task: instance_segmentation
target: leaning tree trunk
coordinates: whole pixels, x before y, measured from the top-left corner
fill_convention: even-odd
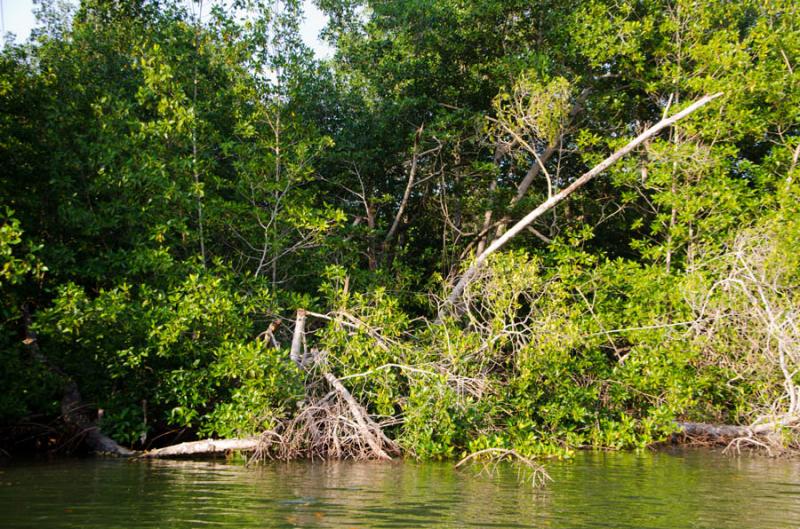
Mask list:
[[[443,309],[455,306],[460,299],[464,290],[490,255],[502,247],[512,238],[524,229],[535,220],[561,202],[574,192],[626,155],[642,143],[662,130],[689,115],[723,94],[721,93],[705,96],[682,111],[668,118],[663,119],[642,133],[622,148],[615,152],[560,192],[552,196],[524,217],[478,255],[470,266],[460,278],[445,301]],[[440,311],[440,317],[444,312]]]
[[[83,401],[76,383],[73,379],[58,367],[52,364],[39,348],[37,336],[31,325],[32,321],[28,306],[23,306],[23,320],[26,336],[24,343],[28,348],[32,357],[49,371],[55,374],[65,382],[64,392],[61,402],[61,411],[64,422],[82,435],[85,445],[94,452],[125,457],[134,456],[136,452],[122,446],[108,436],[102,433],[95,420],[89,417],[86,413],[87,407]]]

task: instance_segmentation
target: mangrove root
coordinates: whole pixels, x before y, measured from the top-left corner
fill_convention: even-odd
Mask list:
[[[290,460],[303,458],[328,460],[347,459],[358,460],[391,459],[390,454],[399,456],[400,450],[396,444],[384,436],[379,425],[370,419],[366,421],[366,413],[360,410],[355,416],[351,406],[340,393],[334,390],[319,398],[310,397],[296,416],[285,424],[279,431],[268,431],[263,434],[258,450],[253,454],[253,459],[259,460],[270,459]]]
[[[511,449],[493,448],[489,448],[472,453],[460,460],[454,467],[459,468],[469,463],[482,465],[480,469],[480,473],[495,474],[500,463],[505,461],[514,464],[518,468],[520,481],[529,481],[533,487],[543,487],[549,481],[553,480],[546,471],[544,467],[531,458],[526,457]]]

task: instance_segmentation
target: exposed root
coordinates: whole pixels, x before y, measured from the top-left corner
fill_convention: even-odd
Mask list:
[[[340,392],[334,390],[319,398],[308,401],[294,418],[289,421],[278,431],[269,431],[262,434],[253,458],[257,460],[273,459],[288,460],[305,458],[326,460],[335,459],[368,460],[376,459],[383,460],[391,459],[391,455],[400,455],[399,446],[383,434],[380,425],[371,420],[358,404],[355,409]]]
[[[468,464],[477,464],[481,465],[479,473],[486,473],[490,475],[495,475],[501,462],[510,462],[516,465],[520,481],[529,481],[534,488],[539,488],[544,486],[547,482],[552,480],[545,468],[534,460],[521,455],[516,451],[511,449],[493,448],[489,448],[472,453],[465,457],[455,465],[455,468],[459,468]]]

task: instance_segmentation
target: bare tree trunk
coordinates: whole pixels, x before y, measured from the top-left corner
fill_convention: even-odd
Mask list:
[[[445,309],[454,306],[461,296],[465,288],[488,257],[536,219],[562,201],[575,191],[584,185],[634,149],[639,145],[662,130],[694,112],[722,94],[717,93],[700,99],[682,111],[668,118],[663,119],[642,133],[633,140],[577,179],[570,185],[541,204],[513,226],[502,236],[497,239],[487,248],[477,256],[475,260],[455,285],[442,308]]]
[[[306,311],[302,309],[298,309],[296,313],[296,318],[294,331],[290,353],[290,358],[298,367],[303,368],[304,366],[304,343],[305,333]]]
[[[365,202],[366,215],[367,225],[369,229],[369,235],[367,251],[368,263],[368,267],[370,271],[376,271],[378,261],[377,258],[376,243],[373,235],[376,227],[375,212],[374,206]]]
[[[204,236],[202,196],[200,192],[200,180],[197,162],[198,155],[197,142],[197,87],[198,83],[197,62],[197,58],[194,62],[193,77],[193,88],[192,111],[193,115],[192,128],[192,167],[197,206],[198,224],[200,243],[201,256],[203,268],[206,268],[206,254]],[[203,3],[201,0],[199,4],[195,30],[195,55],[199,56],[199,37]]]
[[[415,135],[412,159],[408,180],[404,193],[393,222],[384,240],[384,248],[386,249],[396,233],[402,219],[402,216],[407,206],[411,191],[414,185],[418,161],[418,151],[420,138],[425,125],[419,127]]]
[[[479,240],[476,251],[478,254],[482,253],[489,242],[489,234],[492,224],[491,220],[493,215],[493,211],[489,209],[484,212],[484,217]],[[489,190],[489,196],[491,197],[496,190],[497,186],[496,180],[494,180],[490,183]]]
[[[478,254],[482,253],[487,245],[491,242],[490,232],[492,225],[493,210],[491,208],[484,211],[484,218],[478,238],[477,249]],[[503,156],[508,150],[505,146],[498,144],[495,149],[493,160],[494,164],[498,169]],[[495,177],[490,183],[488,191],[488,195],[491,200],[497,188],[497,178]]]

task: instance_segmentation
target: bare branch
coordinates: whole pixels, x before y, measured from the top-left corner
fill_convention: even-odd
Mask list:
[[[669,118],[663,119],[642,133],[633,140],[577,179],[572,184],[541,204],[513,226],[503,235],[494,241],[491,245],[478,255],[473,263],[464,273],[454,287],[446,300],[445,307],[452,307],[458,301],[466,286],[470,282],[477,271],[485,262],[489,256],[503,246],[512,238],[543,214],[548,211],[634,149],[642,143],[659,132],[694,112],[716,98],[720,97],[723,93],[717,93],[700,99],[682,111]]]

